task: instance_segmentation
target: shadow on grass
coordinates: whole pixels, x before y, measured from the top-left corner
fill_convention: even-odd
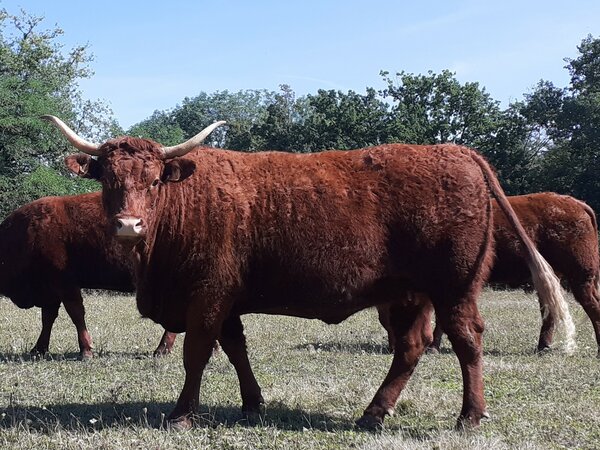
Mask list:
[[[353,342],[313,342],[298,345],[293,347],[294,350],[304,350],[310,352],[322,352],[361,353],[391,355],[387,344],[382,344],[366,342],[359,343]],[[511,351],[491,349],[484,346],[483,350],[483,354],[489,356],[532,356],[536,353],[533,350],[529,351],[525,349],[522,351]],[[455,353],[449,345],[440,347],[438,352],[431,353],[429,352],[424,353],[423,357],[435,358],[438,355],[454,355]]]
[[[511,350],[500,350],[492,348],[489,348],[484,345],[483,348],[483,355],[486,356],[500,357],[511,356],[535,356],[540,354],[533,349],[529,349],[525,348],[521,351],[522,350],[509,351]],[[435,358],[436,355],[455,355],[454,350],[449,346],[442,346],[437,353],[426,353],[425,356]],[[550,354],[553,352],[549,351],[544,354]]]
[[[49,361],[66,361],[79,360],[80,356],[79,352],[53,353],[51,352],[43,355],[37,354],[32,354],[28,352],[0,352],[0,363],[15,362],[26,362],[46,360]],[[94,352],[93,358],[96,359],[112,357],[120,358],[143,359],[149,359],[153,358],[153,351],[134,351],[130,352],[108,351],[101,351],[103,350]],[[160,358],[169,357],[172,355],[164,355]]]
[[[79,353],[71,352],[57,354],[53,353],[44,354],[44,355],[27,352],[0,352],[0,362],[4,363],[11,362],[9,363],[18,362],[26,362],[46,360],[60,361],[69,360],[77,360],[79,357]]]
[[[166,416],[174,408],[174,403],[136,402],[118,404],[110,403],[49,405],[45,407],[26,407],[17,405],[0,410],[0,430],[15,428],[49,433],[60,430],[85,431],[91,432],[109,428],[127,428],[142,427],[158,429],[166,429]],[[251,422],[244,418],[238,406],[201,406],[195,421],[195,427],[232,427],[236,426],[255,427],[271,427],[288,431],[303,431],[307,429],[322,431],[362,431],[355,426],[353,417],[336,417],[321,413],[312,413],[298,409],[292,409],[280,403],[267,404],[264,416]],[[387,430],[396,430],[400,427],[391,425]]]
[[[354,353],[359,353],[382,354],[387,355],[391,354],[387,344],[346,342],[315,342],[311,343],[301,344],[292,348],[295,350],[305,350],[311,352],[316,351]]]

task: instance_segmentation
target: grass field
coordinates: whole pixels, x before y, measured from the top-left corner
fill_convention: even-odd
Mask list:
[[[398,404],[395,417],[387,418],[385,430],[376,434],[355,429],[353,421],[361,415],[388,370],[392,358],[386,351],[386,336],[373,311],[365,311],[334,327],[319,322],[284,317],[252,315],[244,316],[250,358],[268,406],[262,424],[250,425],[242,420],[237,378],[224,353],[213,356],[205,372],[201,393],[201,421],[189,432],[166,431],[161,422],[173,407],[183,382],[182,339],[177,341],[174,354],[161,360],[150,357],[163,331],[155,323],[139,319],[132,297],[93,294],[86,296],[88,325],[95,341],[96,358],[89,362],[78,362],[75,329],[62,309],[50,343],[51,355],[41,360],[31,359],[27,352],[34,344],[40,325],[40,309],[21,311],[5,298],[0,303],[0,449],[22,449],[43,448],[141,448],[354,448],[377,449],[400,448],[494,448],[598,448],[600,444],[600,394],[599,365],[591,325],[578,305],[569,302],[578,329],[576,353],[570,357],[558,350],[539,356],[533,354],[540,322],[536,297],[520,292],[486,291],[481,299],[481,310],[487,323],[484,337],[486,397],[491,418],[475,431],[459,432],[453,430],[461,404],[462,386],[458,361],[450,351],[423,357]]]

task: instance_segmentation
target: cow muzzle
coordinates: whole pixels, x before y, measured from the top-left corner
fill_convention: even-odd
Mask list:
[[[145,233],[145,228],[143,220],[139,218],[135,217],[121,217],[116,219],[116,223],[115,236],[120,239],[139,239],[144,237]]]

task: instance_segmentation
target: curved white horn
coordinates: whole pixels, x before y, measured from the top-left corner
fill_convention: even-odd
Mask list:
[[[92,143],[80,137],[60,119],[51,115],[44,115],[40,118],[52,123],[56,126],[75,148],[83,152],[93,156],[99,156],[103,154],[99,150],[100,144]]]
[[[203,143],[203,142],[213,130],[225,124],[227,121],[219,121],[212,124],[204,129],[199,133],[187,141],[184,142],[175,146],[168,147],[164,147],[161,149],[163,153],[163,159],[173,158],[177,156],[182,156],[186,154]]]

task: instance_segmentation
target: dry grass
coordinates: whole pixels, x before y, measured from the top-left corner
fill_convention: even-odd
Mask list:
[[[462,386],[458,361],[450,351],[424,356],[397,406],[397,414],[387,420],[384,432],[373,434],[355,429],[353,424],[371,398],[388,369],[392,357],[386,353],[386,337],[373,311],[365,311],[334,327],[317,322],[290,318],[254,315],[243,317],[248,337],[250,358],[268,404],[263,424],[251,426],[242,420],[237,380],[234,372],[223,353],[213,357],[205,373],[201,393],[202,413],[200,423],[189,432],[179,433],[162,430],[162,418],[171,410],[182,385],[181,340],[177,342],[174,356],[156,360],[150,356],[163,330],[151,322],[140,320],[131,297],[87,295],[88,323],[95,341],[96,358],[88,363],[78,362],[75,330],[62,310],[51,343],[51,356],[33,361],[26,352],[36,340],[40,321],[39,310],[20,311],[6,299],[0,303],[0,448],[93,448],[98,449],[121,448],[429,448],[597,448],[600,437],[600,383],[591,326],[578,305],[569,304],[578,328],[578,349],[572,357],[558,351],[538,356],[533,354],[539,328],[538,307],[534,297],[520,292],[486,291],[480,306],[486,319],[485,350],[486,397],[492,419],[469,433],[452,431],[461,403]]]

